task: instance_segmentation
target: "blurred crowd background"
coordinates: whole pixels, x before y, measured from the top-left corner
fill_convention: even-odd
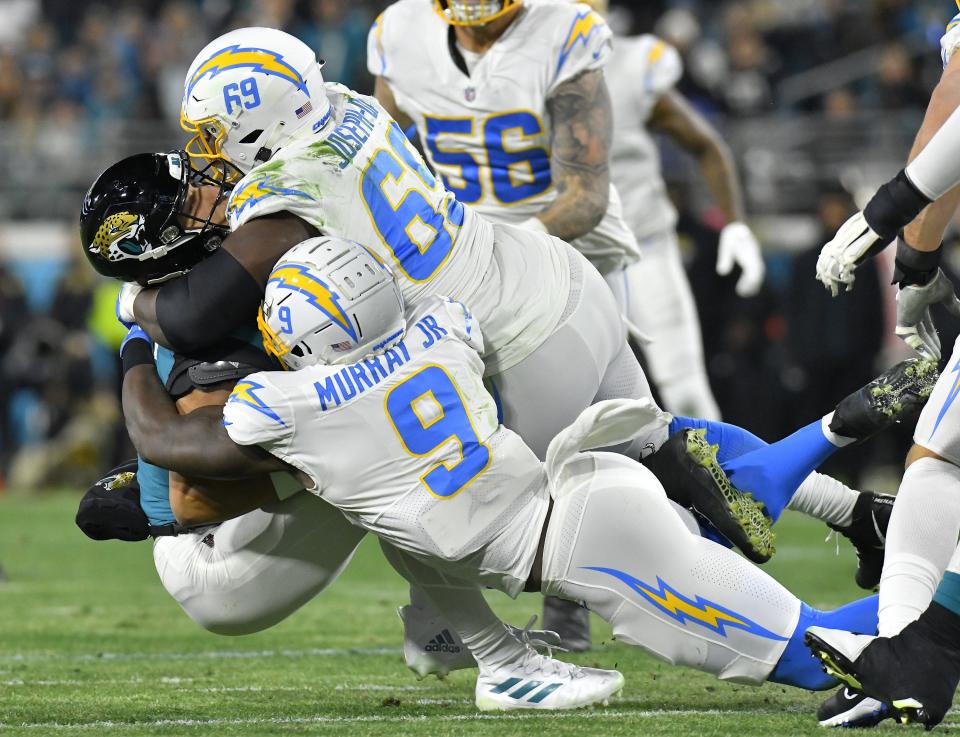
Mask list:
[[[688,158],[664,144],[665,171],[682,215],[680,231],[702,317],[711,380],[725,417],[771,440],[810,420],[906,351],[892,337],[893,294],[889,285],[889,265],[881,261],[860,268],[856,291],[832,301],[812,276],[819,246],[855,208],[855,202],[901,167],[940,69],[938,39],[957,8],[946,0],[635,0],[614,5],[610,23],[622,34],[656,32],[678,48],[686,64],[680,90],[721,129],[737,155],[754,228],[763,242],[770,275],[762,295],[746,300],[735,297],[732,279],[720,280],[713,271],[719,221]],[[75,229],[82,195],[101,169],[128,153],[180,147],[185,139],[177,124],[183,77],[191,59],[214,36],[233,27],[264,24],[291,32],[316,49],[325,62],[324,76],[368,93],[373,87],[365,65],[366,34],[385,0],[148,0],[102,4],[69,0],[0,0],[0,321],[0,485],[12,490],[66,486],[83,488],[104,470],[131,453],[119,412],[115,352],[123,333],[112,317],[117,284],[96,278],[81,256]],[[902,433],[862,451],[845,451],[833,470],[855,483],[872,483],[878,469],[898,466],[910,435]],[[944,324],[947,346],[956,332]]]

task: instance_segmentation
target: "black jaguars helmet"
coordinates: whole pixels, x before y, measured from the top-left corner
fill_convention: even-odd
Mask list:
[[[145,153],[128,157],[107,168],[96,180],[84,198],[80,218],[81,240],[84,252],[94,269],[103,275],[143,285],[155,284],[183,274],[216,249],[229,232],[227,226],[212,222],[216,208],[230,190],[221,171],[210,171],[226,165],[215,160],[202,170],[193,169],[185,151],[174,151],[169,153]],[[211,185],[219,188],[216,202],[203,220],[183,211],[191,186]]]

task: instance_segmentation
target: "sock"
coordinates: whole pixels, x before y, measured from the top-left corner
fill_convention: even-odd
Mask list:
[[[849,603],[833,611],[819,611],[802,602],[797,625],[780,659],[772,672],[768,677],[768,681],[794,686],[810,690],[824,690],[835,686],[838,681],[824,672],[820,664],[803,642],[805,631],[813,625],[867,634],[875,634],[877,624],[877,596],[872,596]]]
[[[960,616],[960,574],[952,571],[947,571],[944,576],[933,597],[934,602],[954,613]]]
[[[520,642],[497,617],[489,607],[479,589],[475,586],[450,579],[427,583],[422,580],[410,587],[411,603],[425,612],[447,622],[450,628],[456,632],[482,669],[488,672],[526,655],[526,650]]]
[[[732,483],[740,489],[752,493],[754,497],[765,505],[767,514],[776,521],[795,493],[803,480],[838,448],[823,435],[821,421],[817,420],[775,443],[751,451],[722,464]]]
[[[839,527],[845,527],[851,525],[853,509],[860,493],[832,477],[815,472],[805,478],[787,505],[788,509],[801,512],[811,517]]]
[[[842,526],[850,524],[858,492],[829,477],[814,473],[805,476],[793,495],[787,487],[773,494],[767,494],[765,490],[769,484],[765,481],[758,482],[763,488],[759,489],[734,483],[751,493],[767,505],[768,512],[773,508],[776,512],[772,517],[776,520],[783,508],[781,499],[788,498],[788,508],[800,511],[820,520]],[[670,424],[669,430],[671,435],[684,429],[707,429],[706,438],[712,444],[718,445],[718,460],[725,469],[730,462],[751,452],[770,447],[766,442],[743,428],[727,423],[675,415]],[[823,434],[823,419],[821,422],[819,442],[812,425],[807,426],[808,435],[804,437],[804,442],[813,439],[814,458],[819,458],[817,465],[839,446]],[[773,452],[774,467],[768,470],[779,475],[781,470],[776,467],[778,453]],[[789,487],[799,475],[798,471],[785,481]],[[742,478],[747,481],[749,475],[742,471]],[[790,441],[793,435],[774,446]],[[799,462],[804,463],[806,458],[800,457]]]
[[[931,640],[945,647],[960,651],[960,572],[948,569],[939,585],[930,606],[918,619],[918,625],[924,629]],[[950,563],[951,569],[957,568],[960,563],[960,546]]]
[[[960,469],[947,462],[931,458],[922,458],[909,466],[902,479],[892,513],[887,533],[885,558],[880,587],[880,635],[887,637],[894,636],[923,612],[931,602],[934,592],[955,551],[960,530]]]
[[[470,582],[443,574],[412,556],[380,540],[381,549],[391,566],[410,583],[411,604],[422,611],[418,615],[442,620],[462,639],[482,670],[488,671],[525,656],[528,650],[499,619],[489,606],[479,588]]]
[[[856,439],[836,434],[829,428],[834,416],[834,412],[831,412],[821,419],[821,428],[824,435],[831,443],[837,447],[842,447],[856,442]]]

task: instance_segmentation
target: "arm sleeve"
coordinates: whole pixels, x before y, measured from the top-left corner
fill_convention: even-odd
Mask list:
[[[600,15],[581,4],[569,6],[572,12],[565,27],[561,26],[561,30],[558,36],[563,41],[556,51],[556,66],[553,80],[546,92],[548,98],[558,86],[584,72],[599,69],[606,65],[612,51],[612,33]]]
[[[237,445],[259,445],[277,457],[285,458],[287,445],[293,436],[294,424],[294,414],[288,401],[281,391],[261,372],[247,377],[237,383],[227,400],[223,412],[223,422],[228,435]]]
[[[251,274],[227,251],[220,249],[184,276],[162,285],[159,289],[156,302],[157,320],[172,349],[180,353],[194,352],[226,339],[234,330],[255,320],[263,291]]]
[[[960,108],[957,108],[919,154],[906,168],[905,173],[918,190],[931,201],[939,198],[960,182]]]

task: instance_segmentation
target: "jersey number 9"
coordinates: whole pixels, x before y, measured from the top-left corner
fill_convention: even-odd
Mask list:
[[[429,365],[390,390],[385,401],[385,409],[406,452],[414,456],[428,456],[444,446],[443,460],[439,460],[420,478],[430,493],[439,498],[451,498],[467,486],[485,470],[490,460],[490,450],[477,436],[462,398],[456,385],[444,369],[436,365]]]

